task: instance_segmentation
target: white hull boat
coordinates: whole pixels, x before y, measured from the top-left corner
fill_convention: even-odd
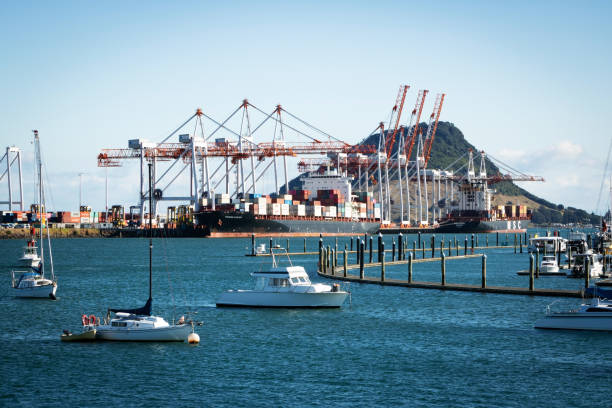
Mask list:
[[[171,325],[161,317],[151,315],[152,305],[152,254],[153,244],[151,236],[149,242],[149,298],[143,307],[135,309],[109,309],[104,323],[96,326],[96,340],[139,342],[181,342],[188,341],[193,344],[199,342],[199,337],[194,331],[193,322],[186,322],[182,316],[177,323]],[[152,192],[151,164],[149,164],[149,188]],[[149,215],[149,230],[152,231],[152,217]],[[149,200],[149,208],[153,208],[151,194]],[[91,319],[87,320],[85,315],[83,324],[90,323]],[[115,315],[111,318],[111,311]]]
[[[41,261],[40,257],[36,256],[26,256],[25,253],[23,257],[19,259],[19,266],[24,267],[30,268],[34,267],[38,267]]]
[[[251,307],[274,308],[337,308],[342,306],[348,296],[348,292],[333,292],[329,291],[316,293],[276,292],[241,290],[236,290],[232,291],[227,291],[221,294],[216,303],[218,307]]]
[[[186,341],[193,329],[191,325],[186,323],[175,325],[169,325],[163,318],[155,316],[140,316],[127,313],[117,313],[115,317],[107,324],[100,325],[96,327],[96,340],[119,341],[130,341],[143,342],[147,341],[160,342],[181,342]]]
[[[599,331],[612,331],[612,302],[594,298],[590,304],[583,304],[577,309],[564,312],[551,312],[548,306],[546,316],[535,323],[534,327],[540,329],[586,330]]]
[[[559,269],[555,256],[544,256],[542,259],[540,266],[540,272],[545,273],[555,273],[559,272]]]
[[[340,308],[350,293],[341,291],[338,284],[331,285],[312,283],[303,267],[299,266],[293,266],[285,250],[281,248],[273,248],[271,252],[273,267],[250,274],[256,279],[256,286],[254,290],[229,290],[221,294],[216,302],[217,307],[247,307],[270,308]],[[289,265],[282,267],[278,267],[275,250],[285,251]]]

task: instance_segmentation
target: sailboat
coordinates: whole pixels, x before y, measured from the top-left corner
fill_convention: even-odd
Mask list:
[[[149,229],[150,233],[149,252],[149,298],[143,307],[131,309],[125,309],[109,308],[105,321],[96,327],[96,340],[125,341],[151,341],[155,342],[170,341],[180,341],[199,342],[199,336],[194,333],[193,322],[186,322],[183,317],[175,324],[170,324],[161,317],[152,315],[152,241],[152,211],[151,164],[149,164]],[[111,318],[111,313],[115,314]],[[192,340],[197,338],[197,341]]]
[[[46,298],[56,299],[57,283],[54,272],[50,236],[46,219],[44,190],[43,185],[41,152],[38,131],[34,130],[34,138],[38,175],[38,204],[36,208],[37,217],[40,223],[39,233],[40,247],[40,255],[38,262],[34,262],[34,255],[38,256],[36,252],[35,242],[33,238],[28,247],[35,249],[30,252],[30,257],[29,265],[31,269],[27,271],[12,270],[11,292],[17,297]],[[44,274],[45,255],[44,248],[44,233],[45,229],[47,238],[51,279],[46,278]]]

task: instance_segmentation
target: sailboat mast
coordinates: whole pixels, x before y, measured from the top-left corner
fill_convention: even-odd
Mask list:
[[[153,249],[152,240],[152,182],[151,178],[152,168],[152,164],[150,163],[148,164],[149,184],[149,233],[150,237],[149,250],[149,299],[152,299],[152,247]]]
[[[40,154],[40,148],[38,132],[37,130],[33,130],[35,141],[35,151],[37,163],[39,188],[38,189],[38,204],[37,213],[39,221],[39,232],[40,254],[41,261],[40,262],[40,271],[42,276],[44,277],[44,253],[42,219],[41,209],[42,203],[42,162]]]

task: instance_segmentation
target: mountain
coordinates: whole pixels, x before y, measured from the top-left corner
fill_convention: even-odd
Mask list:
[[[601,217],[583,210],[552,203],[533,194],[509,181],[503,181],[490,186],[496,190],[493,201],[493,205],[504,205],[508,204],[525,205],[532,210],[532,222],[538,224],[561,223],[567,224],[572,223],[578,223],[598,225],[601,223]],[[467,163],[467,155],[469,148],[478,153],[477,148],[467,141],[460,129],[450,122],[439,122],[431,152],[428,168],[437,169],[451,170],[458,174],[464,173]],[[504,174],[504,172],[488,158],[484,158],[488,175]],[[378,146],[380,134],[373,134],[362,140],[359,144]],[[290,189],[300,188],[301,184],[297,178],[290,181]],[[399,207],[399,193],[392,190],[392,201],[396,202],[395,206]],[[477,173],[480,163],[480,155],[474,153],[474,162]],[[419,123],[420,130],[425,134],[427,124]],[[416,155],[416,143],[409,159],[414,160]],[[394,143],[392,154],[396,152],[398,144]],[[399,208],[394,212],[399,213]]]

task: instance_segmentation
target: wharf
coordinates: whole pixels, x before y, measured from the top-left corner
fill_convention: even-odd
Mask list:
[[[360,263],[348,265],[347,261],[348,255],[344,256],[343,265],[338,265],[338,255],[347,251],[337,252],[331,249],[321,248],[319,255],[319,267],[317,271],[318,275],[324,278],[350,282],[369,284],[375,284],[383,286],[395,286],[413,288],[485,293],[536,296],[582,298],[590,296],[583,290],[551,289],[539,289],[534,287],[535,271],[532,257],[530,262],[529,287],[507,287],[487,285],[486,270],[486,262],[487,256],[483,254],[468,254],[453,256],[446,256],[442,253],[440,257],[413,259],[413,253],[408,253],[408,259],[394,260],[386,262],[383,254],[380,262],[364,263],[365,250],[358,259]],[[452,260],[470,259],[471,258],[482,258],[481,284],[479,285],[446,282],[446,262]],[[416,281],[412,279],[414,264],[438,262],[441,268],[441,277],[440,282],[432,282]],[[386,266],[403,265],[408,265],[407,279],[390,279],[385,276]],[[365,272],[366,268],[376,268],[380,270],[377,276],[366,276]],[[358,270],[359,275],[349,274],[350,270]],[[384,244],[381,249],[384,251]],[[586,284],[588,288],[588,279]]]

